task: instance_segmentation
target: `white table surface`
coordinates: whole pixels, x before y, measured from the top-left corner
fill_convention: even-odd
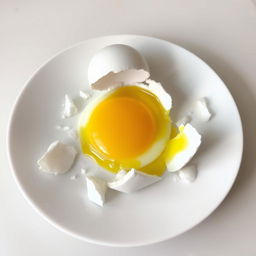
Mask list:
[[[0,101],[1,105],[0,122],[0,256],[61,255],[135,255],[178,255],[191,256],[226,255],[256,255],[256,156],[255,152],[256,144],[256,31],[256,1],[242,0],[165,0],[128,0],[72,0],[46,0],[42,1],[30,0],[0,0]],[[245,140],[244,155],[237,181],[226,199],[214,213],[194,229],[176,238],[154,245],[135,248],[115,248],[98,246],[77,240],[57,230],[40,217],[28,204],[22,196],[11,175],[6,153],[6,130],[11,108],[24,83],[39,65],[61,49],[83,40],[98,36],[120,34],[140,34],[158,37],[178,44],[195,53],[213,67],[228,86],[237,103],[243,121]]]

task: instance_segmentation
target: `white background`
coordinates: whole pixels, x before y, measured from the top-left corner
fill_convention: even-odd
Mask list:
[[[125,0],[51,0],[40,1],[32,0],[0,0],[0,157],[0,256],[60,255],[64,256],[69,255],[145,255],[205,256],[212,255],[256,255],[256,250],[256,143],[256,39],[256,2],[247,0],[168,0]],[[244,155],[241,168],[236,182],[229,195],[214,213],[194,229],[174,239],[154,245],[136,248],[114,248],[92,245],[75,239],[57,230],[40,217],[27,203],[21,195],[11,175],[6,153],[6,136],[7,124],[12,106],[18,93],[33,71],[43,62],[60,50],[80,41],[94,37],[110,34],[140,34],[158,37],[178,44],[195,53],[210,65],[217,72],[227,85],[237,103],[243,122],[245,140]]]

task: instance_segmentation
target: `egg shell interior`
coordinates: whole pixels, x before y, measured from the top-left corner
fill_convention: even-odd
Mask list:
[[[147,63],[144,57],[135,49],[127,45],[115,44],[106,47],[100,50],[94,55],[89,64],[88,69],[88,79],[89,83],[93,89],[104,90],[110,86],[126,84],[132,84],[145,81],[150,76],[149,72],[149,68]]]

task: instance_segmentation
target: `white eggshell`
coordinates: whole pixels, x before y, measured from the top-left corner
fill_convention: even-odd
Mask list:
[[[79,96],[83,99],[85,100],[89,99],[90,95],[91,97],[90,93],[80,90],[79,92]]]
[[[56,125],[56,129],[59,130],[65,131],[65,132],[70,130],[73,129],[69,126]]]
[[[168,171],[173,172],[180,170],[180,169],[186,165],[195,154],[197,151],[201,143],[201,136],[194,127],[190,124],[186,124],[184,128],[183,132],[186,136],[188,140],[188,145],[184,150],[179,153],[176,154],[171,160],[166,162],[167,167]]]
[[[118,172],[114,181],[108,183],[108,187],[115,190],[126,193],[131,193],[137,191],[150,185],[160,180],[161,178],[157,176],[153,175],[148,175],[142,172],[138,171],[134,169],[131,169],[131,170],[127,172],[122,171]]]
[[[207,105],[207,99],[204,97],[196,101],[193,112],[192,112],[191,116],[193,125],[197,126],[201,124],[210,120],[212,115]]]
[[[106,47],[97,52],[93,57],[90,62],[88,68],[88,80],[93,89],[102,90],[108,89],[110,87],[118,85],[127,85],[145,81],[150,75],[148,65],[146,61],[142,55],[138,51],[131,47],[127,45],[118,44],[114,44]]]
[[[163,106],[166,110],[170,110],[172,107],[172,99],[170,95],[170,94],[167,93],[161,84],[161,83],[155,81],[150,79],[149,78],[146,82],[147,86],[147,89],[157,96]]]
[[[195,165],[190,165],[192,166],[188,166],[181,169],[178,173],[179,176],[181,181],[185,183],[190,183],[194,182],[197,176],[197,169]]]
[[[77,140],[78,139],[78,135],[76,130],[75,130],[69,126],[65,126],[57,125],[56,128],[58,130],[66,132],[68,136],[72,138],[73,139]]]
[[[64,106],[63,114],[62,116],[64,119],[67,118],[71,117],[78,113],[78,110],[72,99],[67,95],[65,95],[65,99]]]
[[[205,122],[209,121],[212,115],[209,110],[209,109],[207,105],[207,101],[205,97],[200,99],[199,99],[196,104],[197,106],[197,111],[199,115],[200,113],[201,120]]]
[[[175,173],[174,174],[174,180],[177,182],[186,183],[188,184],[194,182],[197,176],[197,169],[195,165],[191,165],[183,168]]]
[[[87,176],[86,178],[87,188],[87,192],[89,200],[98,205],[102,207],[104,205],[105,199],[105,194],[107,189],[107,185],[106,181],[94,176]]]
[[[77,152],[75,148],[73,146],[67,145],[61,142],[57,141],[56,141],[49,145],[46,153],[44,153],[42,157],[37,161],[39,168],[40,169],[45,172],[53,174],[61,174],[67,172],[71,167],[75,159]]]

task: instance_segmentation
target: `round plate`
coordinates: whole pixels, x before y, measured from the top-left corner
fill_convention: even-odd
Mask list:
[[[27,83],[16,103],[12,115],[9,127],[8,151],[10,160],[15,178],[24,195],[39,213],[56,227],[78,238],[98,244],[116,246],[134,246],[150,244],[174,237],[192,228],[212,213],[225,197],[230,189],[238,173],[242,154],[243,142],[242,128],[238,110],[232,97],[223,82],[210,67],[192,53],[178,46],[166,41],[149,37],[128,35],[116,35],[89,40],[81,43],[58,54],[40,68]],[[71,181],[70,176],[80,171],[80,167],[77,163],[71,172],[58,176],[53,176],[40,172],[35,164],[37,160],[47,148],[50,143],[57,139],[66,140],[66,136],[63,131],[56,130],[55,125],[76,123],[77,119],[62,120],[61,115],[63,99],[66,93],[74,97],[82,90],[87,87],[87,68],[91,57],[101,48],[116,43],[131,45],[142,53],[148,61],[151,71],[151,78],[162,83],[165,88],[173,97],[172,119],[175,120],[191,109],[191,104],[201,97],[207,97],[213,116],[211,120],[205,124],[201,147],[193,161],[198,167],[199,175],[194,183],[187,185],[174,182],[170,174],[162,181],[136,193],[128,195],[111,191],[107,194],[107,201],[103,208],[93,204],[87,199],[85,181],[83,177]]]

